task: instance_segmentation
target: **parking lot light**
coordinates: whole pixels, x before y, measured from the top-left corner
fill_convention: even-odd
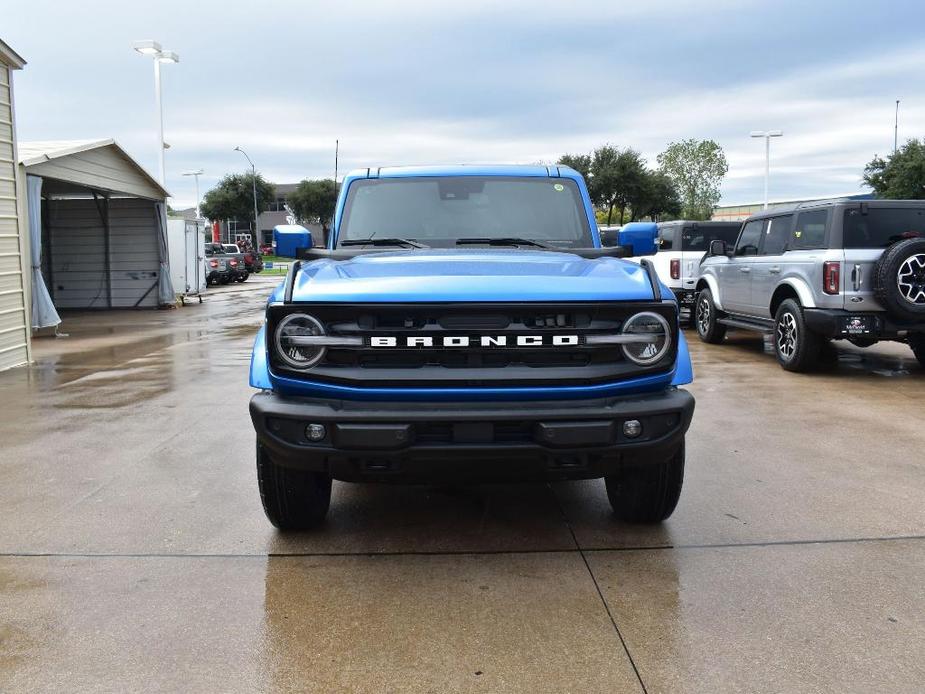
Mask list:
[[[158,154],[159,176],[158,181],[163,188],[165,184],[165,163],[164,152],[168,145],[164,142],[163,129],[163,109],[161,93],[161,82],[160,67],[162,63],[177,64],[180,58],[176,52],[168,50],[163,50],[159,42],[152,40],[142,40],[133,43],[133,47],[139,54],[153,58],[156,105],[158,117],[158,140],[157,148]]]
[[[244,155],[251,167],[252,171],[252,187],[254,211],[255,217],[254,222],[252,243],[256,244],[260,243],[258,228],[258,219],[259,215],[257,199],[256,182],[256,169],[254,163],[245,151],[237,145],[233,150],[239,152]]]
[[[151,56],[156,55],[162,51],[161,46],[157,41],[151,40],[144,40],[140,41],[133,42],[133,48],[142,55],[147,55]]]
[[[751,131],[750,136],[753,138],[764,138],[766,143],[765,160],[764,202],[763,208],[768,209],[769,173],[769,148],[770,138],[775,137],[781,137],[784,133],[780,130],[770,130],[768,131]]]
[[[195,170],[182,172],[182,176],[193,176],[195,180],[196,202],[196,219],[201,219],[200,208],[199,176],[204,173],[204,169],[199,169]]]

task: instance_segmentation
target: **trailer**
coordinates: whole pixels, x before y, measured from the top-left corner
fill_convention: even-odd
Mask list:
[[[184,304],[187,296],[198,296],[201,303],[202,294],[206,289],[205,254],[204,247],[206,227],[204,220],[170,219],[167,226],[170,274],[175,291]]]

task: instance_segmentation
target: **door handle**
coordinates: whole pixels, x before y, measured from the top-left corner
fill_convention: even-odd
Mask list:
[[[778,266],[771,266],[768,271],[772,274],[778,274],[781,272],[781,268]]]
[[[739,268],[740,272],[745,273],[750,273],[751,271],[751,269],[747,267],[743,267]]]
[[[854,291],[860,291],[862,284],[862,273],[860,264],[855,264],[852,270],[851,277]]]

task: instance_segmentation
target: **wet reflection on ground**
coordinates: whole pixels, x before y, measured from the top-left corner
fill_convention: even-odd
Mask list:
[[[696,415],[688,437],[685,488],[674,516],[660,526],[634,526],[615,521],[600,480],[549,484],[384,486],[335,483],[330,521],[313,532],[280,535],[266,523],[257,495],[247,369],[253,336],[260,324],[270,286],[238,289],[174,311],[66,314],[68,338],[36,340],[36,365],[0,375],[0,690],[154,689],[196,691],[416,691],[641,691],[640,678],[650,691],[917,691],[925,676],[918,654],[925,639],[925,603],[918,578],[925,569],[925,430],[908,422],[921,400],[923,371],[904,345],[832,345],[818,374],[804,375],[781,371],[763,338],[732,330],[725,345],[704,345],[688,330],[695,371]]]
[[[878,376],[901,376],[920,377],[925,373],[909,347],[903,343],[885,342],[866,348],[859,347],[846,340],[828,342],[823,348],[817,372],[829,376],[843,374],[854,378],[860,373]],[[773,336],[731,329],[722,345],[702,345],[694,330],[686,330],[687,341],[697,353],[697,357],[709,359],[721,358],[735,361],[753,354],[763,353],[770,362],[775,364]]]

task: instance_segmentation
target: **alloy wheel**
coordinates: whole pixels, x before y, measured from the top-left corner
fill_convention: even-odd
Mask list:
[[[711,313],[710,305],[705,296],[701,296],[698,301],[696,313],[697,324],[698,330],[701,335],[705,335],[709,330]]]
[[[925,304],[925,254],[917,254],[908,257],[900,266],[897,276],[897,284],[900,294],[904,300],[912,304]]]
[[[795,353],[797,344],[797,327],[795,317],[789,312],[783,314],[778,322],[776,332],[776,343],[779,354],[786,360],[790,361]]]

